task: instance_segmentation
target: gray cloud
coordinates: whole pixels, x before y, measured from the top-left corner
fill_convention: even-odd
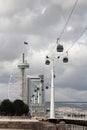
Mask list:
[[[4,1],[6,0],[0,0],[0,81],[1,87],[3,84],[3,87],[0,92],[1,94],[1,91],[4,93],[3,95],[7,93],[7,85],[8,81],[12,68],[13,70],[13,66],[17,66],[18,62],[20,61],[20,57],[21,53],[25,52],[27,58],[30,65],[29,71],[28,69],[29,74],[40,74],[40,73],[45,75],[45,86],[48,81],[49,87],[50,85],[50,65],[49,67],[45,66],[45,57],[49,52],[50,49],[52,51],[49,53],[56,51],[54,46],[56,46],[56,38],[58,37],[62,30],[64,26],[68,16],[75,1],[73,1],[67,0],[65,3],[65,0],[47,0],[49,1],[43,0],[35,0],[37,1],[31,0],[27,0],[23,1],[19,0],[10,0]],[[79,42],[79,44],[75,44],[69,51],[69,63],[65,65],[62,62],[62,58],[67,54],[65,53],[63,54],[59,60],[55,62],[55,72],[56,76],[55,81],[56,96],[56,100],[60,99],[61,100],[82,100],[84,101],[87,96],[87,80],[86,82],[87,76],[86,77],[87,70],[86,68],[87,64],[87,60],[86,62],[87,56],[87,45],[86,41],[87,41],[86,35],[87,33],[85,33],[81,38]],[[80,35],[82,31],[86,28],[87,18],[87,1],[85,0],[80,0],[77,5],[76,9],[75,9],[71,18],[64,32],[64,33],[59,42],[63,44],[66,52],[68,47],[69,48],[71,47],[74,42]],[[47,100],[49,100],[48,93],[50,94],[50,88],[46,93]],[[25,41],[29,42],[29,46],[26,46],[22,43]],[[56,52],[52,54],[54,55],[58,55],[60,54]],[[0,96],[0,98],[5,98],[2,96]],[[58,90],[59,94],[58,96],[57,92]]]

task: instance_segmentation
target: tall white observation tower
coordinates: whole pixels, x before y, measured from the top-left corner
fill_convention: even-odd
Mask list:
[[[29,68],[29,64],[28,64],[26,60],[25,62],[25,56],[23,52],[22,57],[22,61],[18,66],[18,67],[21,71],[21,75],[22,89],[22,99],[26,104],[26,81],[25,78],[26,80],[25,75],[25,69],[28,69]]]

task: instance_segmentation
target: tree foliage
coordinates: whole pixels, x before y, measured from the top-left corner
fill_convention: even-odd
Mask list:
[[[18,100],[15,100],[13,104],[14,104],[15,112],[15,114],[19,116],[25,114],[27,114],[28,113],[29,109],[27,105],[21,100],[17,99]],[[25,108],[25,106],[26,106],[26,107]],[[26,112],[27,110],[27,113]]]
[[[29,111],[29,109],[28,105],[23,102],[23,101],[18,99],[13,102],[8,99],[6,99],[2,101],[0,107],[0,115],[10,116],[17,115],[15,116],[27,115]]]

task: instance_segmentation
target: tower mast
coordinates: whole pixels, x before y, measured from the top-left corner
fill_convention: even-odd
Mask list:
[[[22,64],[21,62],[18,66],[19,69],[21,69],[21,74],[22,80],[21,78],[22,86],[22,99],[26,104],[26,86],[25,73],[25,69],[29,68],[29,64],[28,64],[26,60],[25,62],[25,56],[23,52],[22,57]]]

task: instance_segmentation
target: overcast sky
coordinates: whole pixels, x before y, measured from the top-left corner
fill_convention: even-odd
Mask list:
[[[10,86],[9,88],[10,94],[14,95],[15,92],[10,91],[12,90],[11,84],[12,80],[17,81],[14,77],[19,75],[20,71],[17,70],[17,65],[20,61],[20,57],[23,52],[25,53],[30,66],[28,73],[31,75],[44,74],[45,78],[45,85],[49,85],[49,89],[46,92],[46,100],[50,100],[50,70],[51,66],[45,66],[45,59],[46,55],[58,56],[61,54],[55,51],[57,46],[56,40],[61,33],[69,15],[74,5],[76,0],[0,0],[0,100],[8,98],[8,86],[10,82]],[[87,0],[79,0],[68,23],[64,31],[64,32],[59,41],[64,47],[64,51],[63,55],[61,55],[60,59],[55,60],[55,101],[87,101],[87,31],[82,35],[76,44],[75,44],[74,44],[81,34],[87,26]],[[66,56],[66,52],[69,48],[68,55],[69,61],[66,65],[61,60]],[[23,44],[25,40],[29,43],[28,46]],[[73,44],[75,45],[72,47]]]

